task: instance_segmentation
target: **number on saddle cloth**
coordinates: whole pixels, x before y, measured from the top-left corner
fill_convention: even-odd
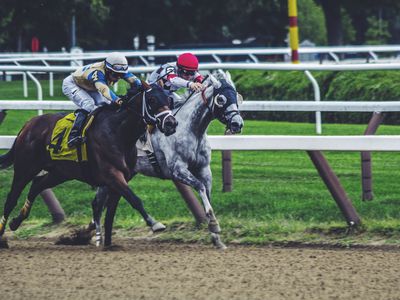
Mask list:
[[[85,142],[79,147],[70,149],[68,146],[68,137],[72,128],[73,123],[75,119],[74,113],[70,113],[61,119],[57,121],[56,125],[53,130],[51,141],[49,145],[47,145],[47,149],[49,152],[52,160],[67,160],[79,162],[83,161],[87,161],[87,151]],[[82,136],[85,137],[87,129],[91,124],[93,120],[94,115],[90,115],[84,127],[82,132]]]

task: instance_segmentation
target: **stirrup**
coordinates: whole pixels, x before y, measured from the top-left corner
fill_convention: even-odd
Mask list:
[[[78,136],[74,137],[70,140],[67,143],[68,147],[71,148],[76,147],[78,145],[83,143],[84,142],[84,138],[81,136]]]

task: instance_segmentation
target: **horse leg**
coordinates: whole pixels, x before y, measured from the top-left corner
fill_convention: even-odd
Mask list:
[[[213,244],[217,247],[221,249],[225,249],[226,247],[222,242],[220,238],[219,234],[221,230],[212,208],[212,207],[208,198],[206,188],[204,184],[191,173],[188,169],[181,165],[177,164],[171,172],[174,179],[179,181],[185,184],[193,187],[198,192],[203,204],[208,222],[208,228],[210,232]],[[209,195],[211,191],[211,187],[209,193]]]
[[[112,224],[115,212],[116,207],[118,200],[113,199],[114,195],[123,196],[133,207],[139,211],[148,226],[152,226],[154,221],[148,214],[145,210],[142,202],[133,192],[129,187],[127,182],[122,172],[116,169],[109,170],[110,176],[107,185],[114,192],[109,194],[106,218],[106,224],[110,222],[110,226],[112,229]],[[105,237],[105,246],[111,245],[111,230],[106,228]],[[109,220],[107,223],[107,218]]]
[[[40,176],[35,177],[30,188],[27,198],[24,205],[20,211],[19,215],[11,220],[9,226],[12,231],[17,230],[23,221],[28,217],[31,210],[33,204],[38,194],[39,194],[44,190],[55,186],[67,180],[66,178],[59,175],[55,173],[47,173],[46,175]]]
[[[127,198],[128,203],[135,209],[139,211],[141,214],[147,225],[151,228],[152,232],[160,232],[165,230],[166,226],[160,222],[153,219],[150,215],[146,213],[145,209],[144,209],[142,200],[132,191],[132,199],[131,197]]]
[[[105,230],[104,247],[108,247],[111,246],[112,238],[112,228],[117,206],[120,198],[120,195],[116,193],[110,193],[107,201],[106,206],[107,207],[105,220],[104,224]]]
[[[95,229],[96,233],[96,246],[98,247],[102,244],[102,239],[101,224],[100,224],[102,212],[107,202],[108,196],[108,188],[106,187],[99,187],[97,191],[96,195],[92,202],[92,209],[93,217],[92,221],[89,225],[89,229],[90,231],[94,229]]]
[[[18,199],[21,193],[25,187],[34,177],[40,170],[31,170],[31,173],[24,170],[15,169],[11,189],[8,195],[6,201],[4,205],[4,212],[2,217],[0,220],[0,240],[4,240],[2,237],[5,231],[5,227],[9,216],[15,207]]]

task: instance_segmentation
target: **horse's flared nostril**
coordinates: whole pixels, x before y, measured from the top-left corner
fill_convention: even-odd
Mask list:
[[[230,126],[230,131],[233,133],[239,133],[241,132],[242,124],[241,124],[237,122],[232,122]]]

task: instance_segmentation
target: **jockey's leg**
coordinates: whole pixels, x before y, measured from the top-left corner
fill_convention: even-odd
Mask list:
[[[71,75],[64,79],[62,89],[63,89],[63,93],[79,107],[81,108],[75,112],[76,118],[68,140],[68,146],[72,147],[82,142],[81,133],[88,113],[92,112],[96,107],[95,99],[93,97],[90,93],[80,87],[76,85]]]
[[[79,109],[75,111],[75,115],[76,117],[70,133],[68,139],[68,147],[71,148],[80,144],[83,142],[82,131],[88,114],[87,110]]]

